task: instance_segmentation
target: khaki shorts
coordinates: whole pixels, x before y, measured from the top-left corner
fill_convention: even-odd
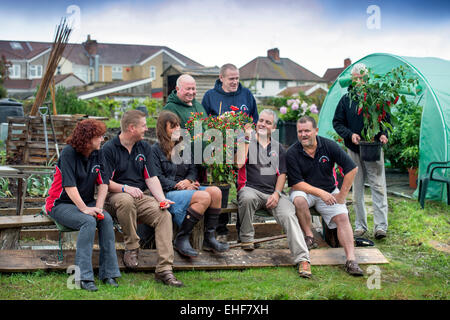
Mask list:
[[[319,212],[326,223],[329,229],[333,229],[337,228],[336,224],[332,220],[333,217],[340,214],[348,214],[348,210],[345,204],[340,204],[328,205],[319,197],[306,193],[302,191],[292,191],[290,194],[290,199],[294,204],[294,199],[299,196],[305,198],[310,208],[313,207]],[[332,193],[333,194],[339,193],[339,189],[336,188]]]

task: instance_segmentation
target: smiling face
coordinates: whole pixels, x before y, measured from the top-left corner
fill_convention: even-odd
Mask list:
[[[191,77],[186,76],[181,79],[180,80],[176,88],[177,92],[177,95],[180,100],[189,105],[192,105],[192,101],[193,101],[196,95],[196,84],[195,80]]]
[[[318,132],[318,128],[314,128],[312,123],[309,121],[307,121],[303,123],[297,123],[297,130],[298,138],[300,142],[304,148],[309,148],[314,146],[316,142],[316,137]]]
[[[101,144],[104,140],[104,136],[102,135],[100,136],[98,136],[91,139],[92,150],[99,150],[101,146]]]
[[[136,124],[130,124],[129,127],[129,131],[132,135],[134,137],[135,141],[138,141],[144,139],[144,136],[146,132],[148,130],[145,117],[140,117]]]
[[[266,136],[270,137],[271,133],[275,130],[276,125],[274,122],[274,118],[271,114],[266,112],[262,112],[259,117],[258,121],[256,125],[256,131],[258,135]]]
[[[222,83],[222,89],[226,92],[236,92],[238,88],[239,84],[239,70],[235,69],[226,69],[223,75],[219,75],[219,78]]]

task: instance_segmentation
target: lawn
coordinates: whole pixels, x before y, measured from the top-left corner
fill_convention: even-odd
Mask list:
[[[241,271],[190,271],[176,272],[176,276],[185,283],[185,287],[181,288],[168,287],[154,281],[153,273],[140,273],[123,272],[119,282],[120,288],[111,288],[97,282],[100,291],[94,293],[89,293],[83,290],[71,290],[67,288],[68,275],[62,272],[44,272],[5,274],[0,274],[0,300],[42,299],[47,300],[97,299],[95,300],[118,299],[144,300],[149,299],[195,299],[213,300],[218,299],[232,300],[253,299],[261,300],[346,299],[414,299],[449,300],[450,261],[449,254],[435,249],[430,243],[440,243],[449,246],[450,228],[449,207],[442,203],[426,202],[425,210],[421,210],[417,201],[395,197],[389,197],[389,229],[388,238],[379,241],[374,240],[376,245],[391,263],[378,266],[380,271],[380,288],[371,289],[373,274],[367,274],[361,278],[354,278],[345,273],[342,266],[312,266],[313,279],[300,279],[293,267],[273,268],[260,268]],[[372,216],[369,214],[369,226],[372,226]],[[367,271],[369,265],[362,265],[363,270]],[[352,220],[354,215],[350,206],[350,215]]]

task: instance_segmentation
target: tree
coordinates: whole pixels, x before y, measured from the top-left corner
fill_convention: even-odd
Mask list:
[[[6,60],[5,56],[3,55],[2,54],[0,61],[0,99],[3,98],[7,97],[7,91],[3,86],[4,80],[8,78],[9,74],[9,69],[11,66],[11,62]]]

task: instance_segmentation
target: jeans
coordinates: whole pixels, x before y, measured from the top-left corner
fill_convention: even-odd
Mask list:
[[[54,207],[49,214],[54,219],[59,223],[74,230],[79,230],[76,253],[75,263],[80,269],[80,280],[90,281],[94,281],[94,276],[92,264],[92,254],[96,228],[98,228],[99,244],[100,248],[99,263],[99,277],[101,281],[107,278],[117,278],[121,276],[119,269],[117,256],[115,246],[115,236],[113,226],[113,222],[111,216],[104,210],[104,220],[97,221],[93,216],[85,214],[78,209],[75,205],[61,203]],[[87,204],[89,206],[95,206],[95,202]]]

